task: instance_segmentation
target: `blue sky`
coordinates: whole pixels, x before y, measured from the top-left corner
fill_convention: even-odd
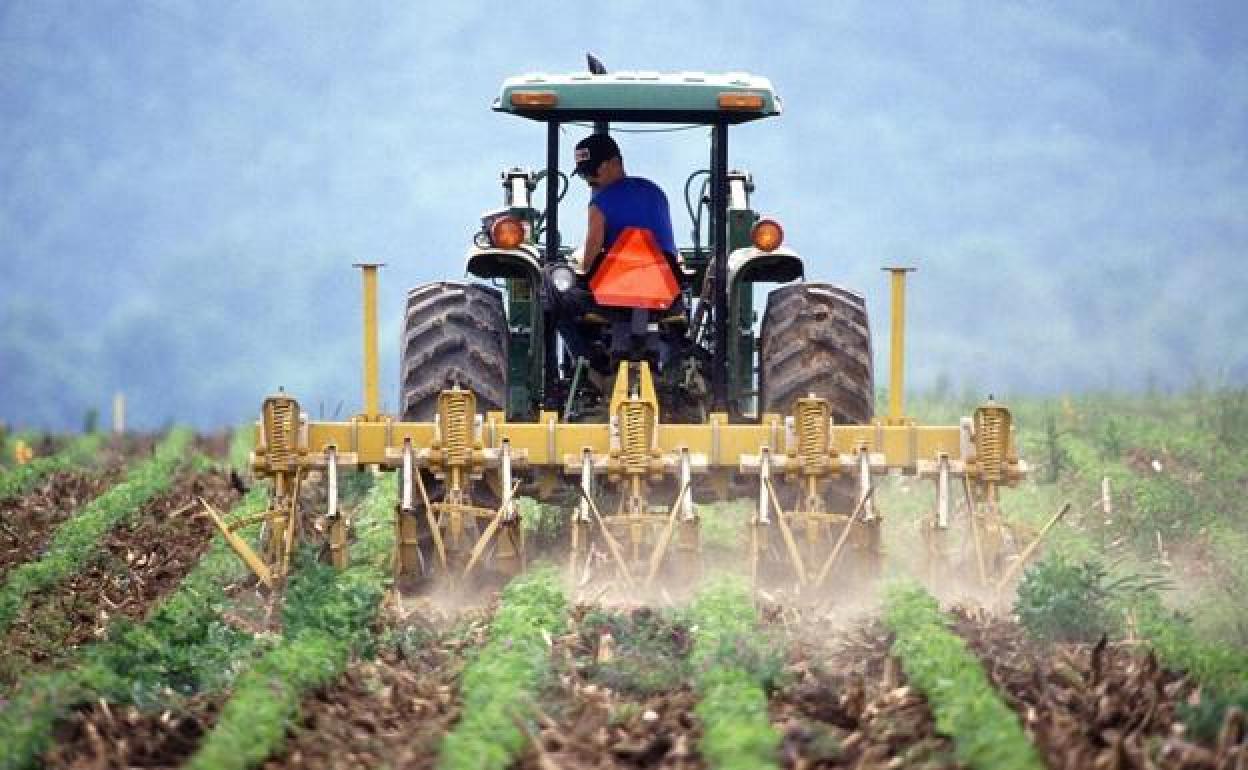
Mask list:
[[[612,69],[746,71],[769,76],[785,100],[785,115],[735,132],[730,161],[755,173],[758,207],[779,217],[811,276],[867,292],[876,321],[878,379],[887,360],[885,264],[914,264],[908,344],[911,384],[926,388],[941,378],[981,392],[1041,392],[1248,379],[1248,268],[1248,12],[1241,3],[616,3],[594,5],[551,4],[48,2],[0,3],[0,421],[76,426],[83,410],[124,389],[140,424],[233,422],[253,412],[261,395],[282,384],[311,404],[358,405],[358,287],[351,261],[383,260],[383,355],[393,383],[402,292],[419,282],[457,276],[479,214],[500,202],[499,170],[542,162],[541,128],[488,110],[504,76],[523,72],[579,70],[591,49]],[[678,235],[688,229],[678,201],[684,176],[705,161],[705,138],[696,134],[622,137],[628,168],[662,183],[675,204]],[[580,239],[580,217],[565,217],[565,239]],[[568,212],[585,200],[576,189]]]

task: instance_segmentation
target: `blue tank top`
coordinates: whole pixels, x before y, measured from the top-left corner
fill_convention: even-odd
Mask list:
[[[677,253],[672,230],[670,211],[667,199],[660,187],[648,180],[640,177],[626,176],[598,191],[591,197],[591,204],[598,207],[605,219],[604,250],[608,252],[622,231],[629,227],[647,228],[652,232],[659,247],[673,257]]]

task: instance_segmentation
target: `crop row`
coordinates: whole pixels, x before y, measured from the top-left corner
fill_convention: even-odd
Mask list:
[[[567,626],[567,603],[557,571],[545,567],[512,580],[505,589],[491,625],[487,642],[465,669],[461,687],[463,718],[445,738],[440,753],[439,766],[448,770],[505,770],[524,748],[527,739],[518,724],[527,719],[528,703],[550,672],[550,637]]]
[[[896,636],[893,651],[910,681],[927,696],[939,731],[953,739],[957,758],[971,768],[1005,770],[1038,770],[1043,766],[1033,747],[1024,734],[1016,716],[1003,701],[989,680],[980,663],[963,640],[948,629],[949,621],[935,600],[919,586],[904,584],[891,588],[886,602],[885,623]]]
[[[0,717],[0,770],[9,770],[30,766],[47,746],[54,723],[77,703],[95,697],[150,706],[167,689],[183,694],[227,685],[253,645],[253,637],[222,623],[220,613],[227,600],[224,586],[243,577],[246,570],[222,541],[215,541],[209,551],[171,594],[141,624],[120,620],[112,626],[107,639],[86,649],[78,665],[68,670],[35,675],[24,681]],[[266,490],[256,489],[235,508],[235,515],[251,515],[263,509]],[[240,534],[254,536],[258,525]]]
[[[45,555],[39,561],[26,563],[14,569],[0,591],[0,633],[6,631],[30,595],[55,584],[75,573],[97,549],[102,536],[137,515],[145,502],[170,488],[176,468],[184,461],[191,436],[189,431],[178,429],[171,432],[156,449],[152,457],[130,470],[124,481],[93,500],[78,513],[60,526],[54,534]]]
[[[283,746],[287,730],[297,716],[301,696],[308,690],[329,683],[342,674],[352,654],[370,650],[372,644],[371,627],[380,605],[387,573],[376,561],[376,555],[390,552],[393,547],[393,528],[386,525],[397,498],[393,484],[376,484],[359,509],[351,558],[359,565],[341,572],[316,561],[312,553],[301,554],[302,565],[290,583],[283,602],[283,638],[239,677],[215,727],[204,740],[188,767],[205,769],[254,767]]]
[[[63,449],[55,454],[44,457],[36,457],[26,464],[17,466],[0,474],[0,502],[17,497],[29,491],[43,478],[58,471],[70,470],[88,465],[96,459],[103,442],[100,434],[87,434],[76,439]]]
[[[695,711],[704,725],[700,751],[712,766],[729,770],[776,767],[780,737],[769,721],[767,696],[763,688],[769,670],[777,669],[768,646],[758,636],[758,617],[750,590],[744,582],[723,578],[710,585],[696,596],[689,613],[695,640],[691,654],[696,688],[700,699]]]

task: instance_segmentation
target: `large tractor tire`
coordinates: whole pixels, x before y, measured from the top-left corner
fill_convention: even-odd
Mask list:
[[[477,284],[445,281],[421,285],[408,292],[401,343],[400,386],[400,408],[403,421],[434,421],[441,391],[457,385],[475,393],[477,414],[503,409],[506,403],[508,330],[501,294],[495,289]],[[415,533],[415,550],[403,550],[403,577],[430,577],[436,554],[420,495],[411,493],[417,508],[400,523]],[[481,481],[468,481],[468,502],[489,508],[498,504],[500,494],[493,476]],[[433,502],[444,500],[445,486],[428,471],[421,471],[424,486]],[[447,543],[452,569],[459,569],[469,549],[468,545]],[[463,525],[470,544],[481,534],[475,518],[470,515]],[[443,540],[449,536],[443,524]]]
[[[792,415],[797,399],[813,395],[826,399],[835,424],[869,424],[874,412],[872,353],[868,318],[863,298],[847,289],[828,284],[799,283],[780,288],[770,293],[761,329],[760,402],[762,412]],[[837,569],[841,585],[869,579],[878,574],[880,560],[879,519],[875,517],[856,528],[848,552]],[[846,476],[832,480],[824,487],[825,503],[830,511],[847,515],[856,507],[858,496],[857,481]],[[818,544],[805,552],[807,564],[821,564],[846,525],[832,525]]]
[[[761,411],[787,415],[792,413],[796,400],[813,394],[828,400],[831,415],[837,424],[868,424],[874,413],[873,367],[869,324],[864,298],[846,289],[824,283],[798,283],[779,288],[769,294],[760,335],[761,352],[760,371]]]
[[[454,385],[474,391],[478,413],[505,409],[507,389],[507,354],[508,328],[501,295],[496,289],[484,285],[448,281],[421,285],[408,292],[401,345],[400,402],[402,419],[408,421],[431,421],[436,415],[439,392]]]

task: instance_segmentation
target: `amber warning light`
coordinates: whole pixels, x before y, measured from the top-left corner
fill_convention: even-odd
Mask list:
[[[524,225],[519,219],[509,216],[505,216],[495,220],[490,229],[490,239],[494,246],[502,248],[516,248],[524,241],[525,235]]]
[[[511,94],[510,99],[512,106],[517,107],[531,108],[538,107],[553,107],[558,105],[558,95],[550,91],[516,91]]]
[[[763,97],[759,94],[744,92],[725,92],[718,95],[718,104],[721,109],[742,110],[761,110],[763,106]]]
[[[773,219],[762,219],[753,226],[751,233],[751,239],[755,247],[766,252],[772,252],[782,244],[784,236],[783,228]]]

